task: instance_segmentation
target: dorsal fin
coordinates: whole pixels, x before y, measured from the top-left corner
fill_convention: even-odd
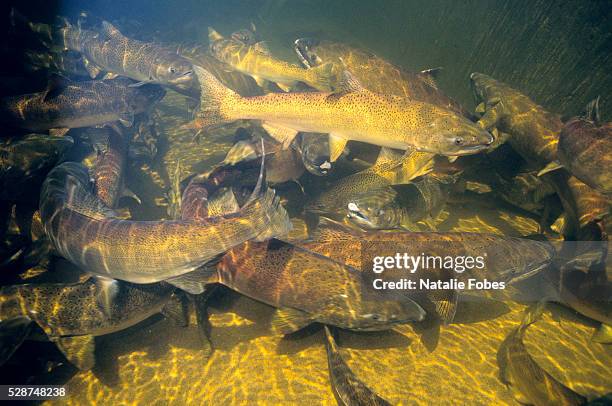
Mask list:
[[[334,90],[328,97],[329,100],[337,100],[346,95],[353,92],[366,90],[356,77],[348,70],[344,70],[341,74],[341,77]]]
[[[116,217],[116,213],[105,205],[99,198],[79,184],[69,179],[66,186],[68,198],[66,201],[66,206],[72,210],[92,219],[102,220],[108,218],[112,218]]]
[[[107,36],[111,36],[122,35],[121,33],[114,25],[107,21],[102,21],[101,26],[102,24],[102,32],[106,34]]]
[[[600,96],[596,96],[598,97],[596,98],[587,104],[585,110],[585,118],[597,124],[600,122],[600,118],[599,105]]]
[[[212,27],[208,27],[208,35],[209,43],[223,39],[224,37],[220,34],[214,29]]]
[[[443,68],[441,67],[434,67],[436,68],[425,69],[427,70],[422,70],[419,74],[419,75],[427,84],[436,89],[438,89],[437,83],[436,80],[440,72]]]
[[[70,80],[63,76],[54,74],[50,78],[48,82],[47,87],[44,94],[43,101],[51,100],[61,94],[71,82]]]

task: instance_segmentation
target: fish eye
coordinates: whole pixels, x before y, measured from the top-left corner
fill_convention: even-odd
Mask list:
[[[460,146],[464,144],[464,139],[461,137],[455,137],[454,142],[455,145]]]
[[[176,73],[176,69],[172,66],[170,67],[169,68],[169,72],[173,74]]]
[[[374,320],[379,320],[380,318],[380,316],[376,314],[374,314],[370,317]]]

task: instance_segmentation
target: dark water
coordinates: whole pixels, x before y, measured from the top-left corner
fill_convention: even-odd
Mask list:
[[[109,20],[128,37],[163,44],[207,47],[209,26],[226,35],[254,24],[275,57],[296,65],[300,62],[292,48],[294,39],[305,37],[327,39],[367,51],[409,72],[438,67],[444,68],[436,79],[438,88],[473,113],[475,105],[469,77],[472,72],[483,72],[524,94],[546,110],[566,118],[581,114],[588,102],[601,95],[600,112],[603,123],[612,117],[612,58],[611,1],[432,1],[336,2],[268,0],[264,1],[36,2],[15,5],[33,21],[51,23],[59,16],[74,22],[85,9],[88,23]],[[335,404],[328,374],[323,332],[317,324],[286,337],[270,329],[274,308],[221,286],[208,301],[212,354],[206,348],[191,304],[188,327],[176,326],[170,319],[159,314],[122,331],[96,337],[95,368],[80,372],[37,330],[1,368],[2,384],[62,384],[70,396],[51,401],[62,404]],[[452,324],[440,328],[411,322],[385,332],[340,331],[338,342],[351,371],[373,391],[394,404],[518,404],[512,389],[501,381],[498,353],[505,338],[520,325],[530,302],[509,300],[480,302],[462,301]],[[174,182],[208,171],[220,162],[248,125],[242,122],[217,128],[196,139],[193,130],[179,128],[191,120],[197,101],[169,89],[152,114],[156,154],[129,160],[125,183],[143,202],[122,199],[120,213],[135,220],[170,219],[171,189]],[[611,346],[592,341],[591,336],[600,323],[566,306],[552,304],[539,320],[527,329],[523,341],[533,361],[559,382],[590,400],[612,392]],[[520,208],[490,193],[477,194],[487,176],[472,176],[476,172],[517,173],[530,168],[507,144],[491,155],[480,154],[457,161],[479,168],[461,179],[468,192],[454,192],[440,214],[433,219],[437,232],[457,231],[542,238],[541,217],[553,222],[564,209],[554,192],[547,216]],[[337,181],[374,163],[377,147],[349,143],[349,159],[342,157],[328,177],[318,177],[306,172],[292,181],[273,185],[292,218],[303,218],[303,204]],[[34,43],[7,25],[2,43],[5,62],[1,68],[3,96],[43,90],[49,78],[47,70],[30,71],[20,57]],[[1,286],[29,283],[74,283],[85,278],[82,271],[55,255],[42,255],[29,262],[22,258],[2,265]],[[31,214],[38,206],[38,195],[44,172],[22,198],[3,197],[1,208],[7,259],[12,253],[8,238],[19,234],[29,243],[31,232],[15,225],[18,210]],[[93,156],[87,140],[80,141],[80,130],[69,131],[77,143],[63,158],[92,164]],[[605,268],[603,285],[609,287],[610,270]],[[563,236],[550,232],[545,238],[560,240]],[[597,218],[596,227],[606,228],[605,220]],[[9,15],[10,5],[2,5],[3,16]],[[18,131],[1,136],[19,137]]]

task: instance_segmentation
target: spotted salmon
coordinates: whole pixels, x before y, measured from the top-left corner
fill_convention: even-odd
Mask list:
[[[492,135],[467,119],[441,107],[395,96],[379,95],[365,89],[348,72],[342,89],[334,93],[311,92],[307,93],[272,93],[262,96],[242,97],[224,86],[211,74],[202,68],[195,67],[201,89],[201,107],[190,127],[200,129],[239,119],[261,120],[266,130],[287,148],[299,131],[330,134],[330,160],[335,161],[343,151],[348,140],[361,141],[381,146],[405,150],[410,149],[446,155],[457,155],[474,154],[488,147],[493,141]]]
[[[68,162],[58,166],[50,172],[42,187],[40,201],[40,212],[46,233],[57,251],[67,259],[88,272],[111,278],[140,283],[148,283],[166,280],[179,276],[194,270],[217,255],[240,243],[253,238],[263,239],[286,232],[291,227],[285,211],[271,190],[261,191],[260,182],[256,188],[256,194],[239,212],[229,216],[213,218],[206,223],[195,221],[132,221],[115,219],[115,214],[94,195],[88,172],[84,166],[73,162]]]

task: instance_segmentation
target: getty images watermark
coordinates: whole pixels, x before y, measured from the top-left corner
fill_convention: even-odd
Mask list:
[[[391,256],[377,255],[372,258],[372,272],[380,276],[383,272],[391,270],[404,272],[413,275],[421,271],[426,275],[415,278],[403,278],[387,281],[381,277],[373,279],[372,285],[375,290],[438,290],[442,289],[473,290],[506,289],[506,281],[491,281],[487,279],[468,278],[463,280],[452,276],[451,272],[462,274],[466,271],[477,270],[481,271],[486,269],[486,253],[477,256],[465,255],[452,256],[430,255],[423,253],[414,256],[404,251]],[[433,271],[435,278],[428,277],[426,271]]]

